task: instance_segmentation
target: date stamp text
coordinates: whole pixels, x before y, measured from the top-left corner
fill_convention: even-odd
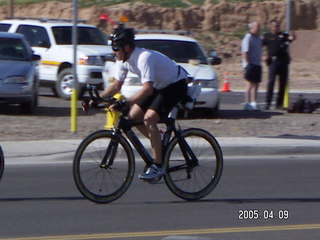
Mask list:
[[[289,210],[283,209],[276,210],[266,209],[262,210],[256,209],[242,209],[238,211],[238,219],[241,220],[288,220],[289,218]]]

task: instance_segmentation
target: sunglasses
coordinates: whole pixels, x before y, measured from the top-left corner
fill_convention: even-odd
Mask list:
[[[120,50],[120,47],[118,46],[112,46],[112,50],[115,52],[116,52]]]

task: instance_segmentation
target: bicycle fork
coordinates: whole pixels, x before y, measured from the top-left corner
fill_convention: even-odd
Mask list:
[[[100,168],[107,169],[112,167],[114,160],[118,147],[119,142],[114,140],[115,139],[111,139],[111,140],[104,155],[100,165]]]
[[[168,169],[168,172],[173,172],[185,169],[187,174],[187,178],[189,179],[191,178],[191,174],[194,168],[195,167],[199,165],[197,156],[196,156],[190,147],[188,143],[182,135],[182,134],[181,130],[177,130],[176,132],[175,130],[175,136],[176,136],[178,140],[178,144],[181,152],[185,160],[185,164],[180,165],[178,166],[172,167]]]

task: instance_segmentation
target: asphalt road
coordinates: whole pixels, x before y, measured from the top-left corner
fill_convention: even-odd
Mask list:
[[[82,198],[75,186],[73,181],[71,164],[24,165],[10,164],[6,167],[4,176],[0,183],[0,240],[7,239],[90,239],[137,239],[141,240],[180,239],[190,240],[195,239],[225,240],[238,239],[262,240],[267,239],[319,239],[320,233],[320,219],[319,210],[320,196],[318,191],[320,183],[319,173],[320,163],[317,155],[297,157],[244,158],[225,158],[223,176],[216,189],[205,199],[195,202],[186,202],[175,197],[164,184],[152,185],[142,182],[136,176],[133,183],[125,195],[114,203],[99,205]],[[137,165],[137,175],[143,166]]]
[[[62,164],[55,160],[47,164],[18,164],[24,160],[21,154],[13,163],[6,166],[4,175],[0,182],[0,239],[28,239],[32,240],[49,239],[100,239],[179,240],[197,240],[270,239],[312,239],[320,239],[319,194],[319,157],[316,153],[311,155],[308,148],[301,147],[297,156],[290,152],[290,156],[282,152],[275,156],[264,153],[263,146],[259,148],[260,156],[247,157],[249,149],[241,146],[225,150],[226,154],[222,178],[214,192],[202,201],[186,202],[175,197],[164,184],[151,185],[138,181],[137,176],[125,195],[115,202],[105,205],[94,204],[83,198],[77,190],[73,181],[70,161]],[[233,92],[222,94],[223,108],[239,106],[243,97],[243,93]],[[68,108],[70,102],[57,100],[48,92],[42,100],[57,107]],[[143,167],[137,166],[137,175]],[[44,159],[51,156],[43,155]],[[230,158],[228,155],[238,155]],[[8,154],[11,152],[6,148]]]

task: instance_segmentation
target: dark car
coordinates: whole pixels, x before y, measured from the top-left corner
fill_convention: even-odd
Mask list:
[[[38,76],[38,61],[40,60],[40,56],[34,54],[29,44],[22,34],[0,32],[0,103],[13,104],[20,104],[24,113],[32,113],[38,102],[38,87],[39,83]]]

